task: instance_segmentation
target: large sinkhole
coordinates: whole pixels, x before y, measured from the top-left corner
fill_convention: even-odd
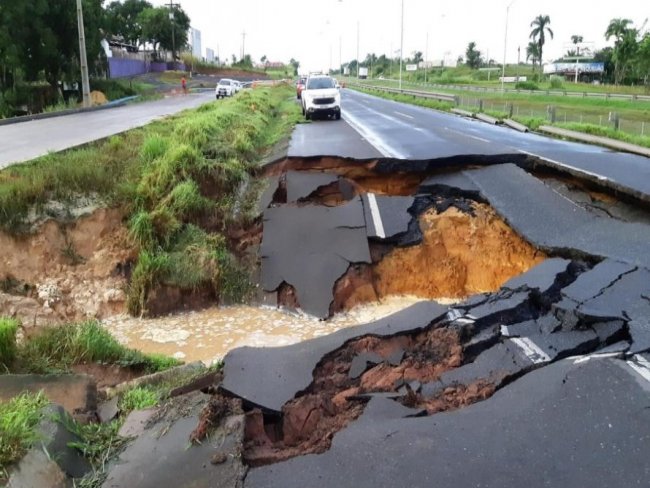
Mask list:
[[[595,353],[618,354],[650,350],[650,342],[645,325],[646,303],[627,300],[641,288],[649,295],[650,271],[636,263],[649,261],[634,241],[615,246],[613,252],[583,235],[586,228],[596,235],[612,235],[617,228],[626,236],[628,227],[640,231],[640,215],[566,180],[542,180],[509,163],[485,168],[458,168],[454,171],[427,170],[405,161],[356,161],[316,158],[283,161],[267,168],[268,188],[262,200],[264,234],[261,247],[261,285],[271,302],[300,309],[324,319],[362,303],[372,303],[389,296],[412,295],[424,299],[391,316],[297,344],[276,348],[239,348],[225,357],[224,379],[215,403],[234,398],[241,402],[246,420],[243,460],[255,467],[329,449],[335,436],[354,421],[368,427],[382,418],[369,416],[366,404],[376,397],[400,403],[413,419],[456,409],[484,400],[491,401],[495,392],[533,370],[571,356]]]
[[[547,257],[516,234],[475,191],[450,191],[446,185],[430,182],[435,172],[407,171],[409,162],[402,163],[404,169],[378,170],[376,161],[363,162],[321,157],[317,160],[289,159],[266,168],[269,186],[262,201],[266,207],[262,248],[262,284],[269,302],[325,318],[361,304],[376,302],[390,296],[408,296],[443,301],[458,300],[475,294],[499,290],[502,284],[543,261]],[[438,172],[444,180],[447,174]]]

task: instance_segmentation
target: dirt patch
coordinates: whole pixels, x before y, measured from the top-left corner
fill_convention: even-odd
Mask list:
[[[402,296],[406,295],[429,299],[461,299],[473,294],[497,291],[509,279],[525,272],[545,259],[545,255],[528,244],[503,222],[489,206],[473,202],[471,212],[464,212],[452,207],[442,212],[431,209],[424,212],[419,219],[423,240],[417,246],[397,247],[383,243],[371,243],[370,249],[373,265],[361,264],[351,265],[346,274],[336,282],[331,314],[347,310],[355,306],[384,299],[389,296]]]
[[[0,281],[7,283],[19,283],[20,293],[15,293],[16,287],[0,292],[0,314],[19,318],[26,327],[93,318],[102,318],[124,311],[126,275],[136,255],[136,251],[129,241],[127,230],[122,221],[123,213],[115,209],[100,209],[67,225],[50,219],[41,225],[35,233],[24,236],[16,236],[0,233],[0,247],[2,254],[0,261]]]
[[[151,290],[147,297],[145,308],[147,311],[147,317],[158,317],[178,311],[197,310],[208,308],[213,305],[218,301],[216,293],[213,286],[209,285],[189,290],[183,290],[178,287],[163,285],[159,285]]]
[[[531,246],[506,225],[488,205],[475,203],[473,216],[452,208],[438,214],[433,208],[422,214],[419,220],[424,242],[415,246],[395,249],[384,257],[374,268],[375,287],[379,296],[408,294],[433,299],[437,297],[462,298],[474,294],[498,290],[509,279],[525,272],[545,259],[545,255]]]
[[[457,331],[445,328],[430,328],[420,333],[387,338],[365,337],[351,342],[323,359],[314,372],[314,380],[305,392],[284,405],[281,416],[275,417],[254,409],[246,414],[247,421],[244,456],[248,465],[257,466],[276,462],[300,455],[323,452],[328,449],[335,434],[361,415],[369,393],[396,391],[411,382],[422,382],[435,381],[441,374],[462,364],[463,354]],[[447,403],[440,402],[439,409],[451,409],[482,397],[478,395],[465,395],[455,399],[450,391]],[[362,362],[371,357],[364,366],[359,367],[359,358]]]

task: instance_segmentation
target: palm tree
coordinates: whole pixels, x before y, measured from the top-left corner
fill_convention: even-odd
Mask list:
[[[538,57],[541,68],[543,56],[543,49],[546,39],[545,35],[548,33],[552,40],[554,35],[549,26],[551,21],[549,15],[539,15],[531,22],[530,26],[533,27],[529,37],[534,40],[538,47]]]
[[[578,45],[578,44],[583,42],[583,36],[579,35],[572,35],[571,38],[572,43],[576,46],[576,53],[578,57],[580,54],[580,48]]]
[[[622,41],[625,35],[628,30],[628,26],[633,23],[630,19],[616,18],[611,20],[604,35],[607,41],[610,37],[614,37],[616,42],[619,43]]]
[[[536,62],[539,57],[539,47],[536,43],[531,41],[526,48],[526,60],[527,62],[530,58],[532,61],[533,66],[533,70],[534,72]]]

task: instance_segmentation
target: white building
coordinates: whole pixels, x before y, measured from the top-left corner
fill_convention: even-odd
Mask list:
[[[214,63],[215,61],[215,52],[213,49],[207,48],[206,49],[206,62],[210,63]]]
[[[190,38],[191,50],[192,54],[195,58],[202,59],[201,31],[197,29],[190,28]]]

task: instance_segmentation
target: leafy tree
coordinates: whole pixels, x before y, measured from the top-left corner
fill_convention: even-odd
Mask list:
[[[415,51],[413,54],[412,63],[415,64],[419,64],[422,60],[423,62],[423,53],[420,51]]]
[[[160,49],[170,51],[172,51],[172,59],[177,60],[176,52],[181,50],[187,46],[188,42],[188,33],[190,26],[190,19],[181,7],[174,7],[173,12],[173,18],[169,18],[171,13],[168,7],[145,8],[138,16],[138,21],[142,28],[142,38],[153,45],[154,54]]]
[[[645,85],[650,85],[650,33],[646,33],[638,45],[637,58],[637,68],[639,71],[639,78],[642,79]]]
[[[534,72],[536,62],[539,58],[539,47],[537,43],[531,41],[526,48],[526,60],[531,60],[533,65],[533,70]]]
[[[106,7],[106,30],[109,34],[122,37],[125,42],[138,46],[144,42],[140,14],[146,9],[153,8],[151,3],[146,0],[125,0],[122,2],[115,0]]]
[[[294,69],[294,76],[296,76],[298,75],[298,71],[301,63],[293,58],[291,58],[290,63],[290,64]]]
[[[465,55],[467,67],[468,66],[473,69],[478,69],[482,63],[481,56],[481,52],[476,49],[476,42],[470,42],[467,47]]]
[[[538,57],[540,68],[541,68],[543,60],[543,47],[546,41],[546,34],[548,34],[552,40],[554,35],[549,26],[551,22],[549,15],[539,15],[531,22],[530,27],[534,28],[530,31],[530,37],[538,45]]]
[[[260,62],[262,63],[266,63],[267,59],[267,57],[268,56],[264,55],[260,58]]]
[[[609,83],[613,82],[614,78],[613,48],[609,47],[604,48],[604,49],[596,51],[593,56],[595,62],[601,62],[604,64],[604,68],[603,81]]]
[[[638,47],[637,39],[638,33],[637,29],[631,27],[632,22],[630,19],[616,18],[611,20],[605,33],[606,41],[613,37],[615,41],[613,52],[614,70],[614,81],[616,85],[620,84],[623,80],[629,68],[631,63],[637,55]]]
[[[583,36],[579,35],[571,35],[571,40],[575,47],[573,50],[569,50],[567,53],[568,56],[580,56],[580,48],[579,44],[583,42]]]

